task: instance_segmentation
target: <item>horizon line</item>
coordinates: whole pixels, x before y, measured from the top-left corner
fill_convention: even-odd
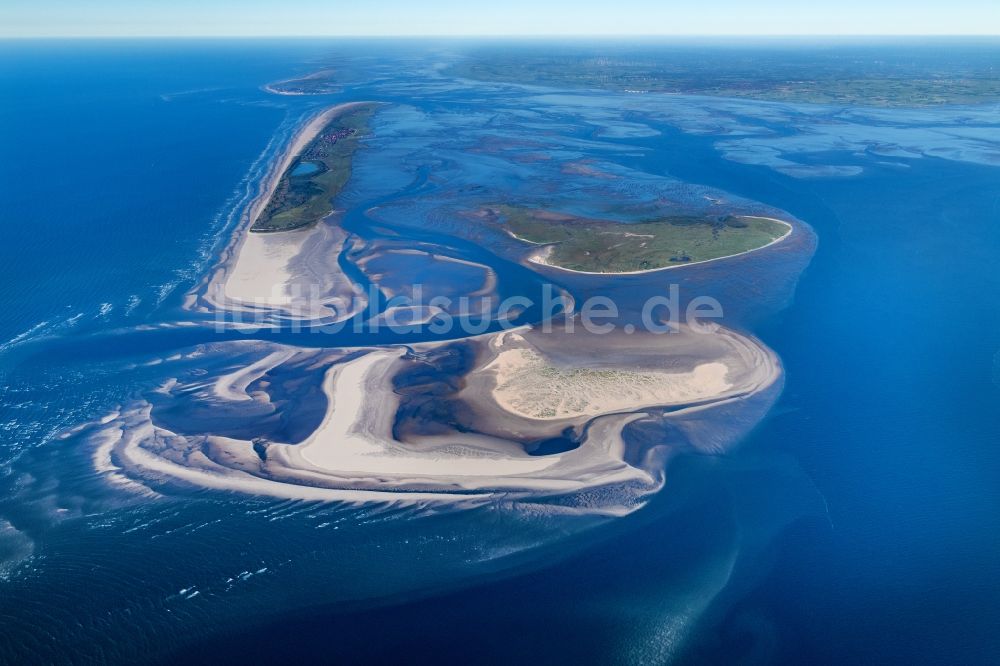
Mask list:
[[[365,39],[388,38],[412,38],[416,39],[443,38],[464,39],[473,38],[532,39],[629,38],[652,39],[675,38],[725,38],[748,39],[771,38],[814,38],[818,37],[839,38],[1000,38],[1000,33],[626,33],[432,33],[420,34],[416,33],[326,34],[161,34],[154,33],[140,34],[42,34],[16,35],[0,35],[0,40],[67,39],[321,39],[340,38]]]

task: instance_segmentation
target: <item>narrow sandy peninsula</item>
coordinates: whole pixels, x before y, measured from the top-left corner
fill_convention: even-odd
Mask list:
[[[311,117],[296,133],[267,171],[257,195],[248,206],[230,243],[222,252],[216,270],[188,301],[196,307],[237,312],[269,312],[277,317],[313,320],[335,321],[351,316],[357,304],[352,283],[339,269],[336,258],[348,237],[336,224],[337,212],[328,204],[348,177],[353,149],[340,156],[341,160],[337,165],[344,173],[332,174],[333,181],[321,192],[326,201],[307,202],[311,217],[304,223],[291,224],[286,228],[259,228],[265,216],[273,217],[279,203],[288,208],[297,201],[287,193],[288,182],[296,180],[295,169],[311,163],[304,160],[320,140],[331,146],[343,140],[358,141],[361,134],[356,127],[342,127],[338,123],[353,114],[370,113],[375,105],[369,102],[352,102],[331,107]],[[304,258],[305,249],[327,247],[325,252],[310,252],[308,259]],[[325,163],[314,168],[318,178],[324,175]],[[285,196],[280,202],[275,197],[283,191]],[[292,206],[289,214],[300,212]]]

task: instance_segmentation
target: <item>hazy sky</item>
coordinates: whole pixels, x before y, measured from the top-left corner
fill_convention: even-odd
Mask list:
[[[321,35],[402,35],[727,34],[1000,34],[1000,0],[539,0],[431,0],[417,1],[389,0],[0,0],[0,37],[78,36]]]

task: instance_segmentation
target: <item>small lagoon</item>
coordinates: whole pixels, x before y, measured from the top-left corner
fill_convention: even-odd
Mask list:
[[[309,161],[301,161],[291,171],[290,175],[294,177],[309,176],[318,173],[321,169],[321,165],[315,162]]]

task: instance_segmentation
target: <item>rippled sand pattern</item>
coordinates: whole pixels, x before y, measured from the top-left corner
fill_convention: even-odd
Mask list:
[[[560,368],[550,365],[536,352],[524,348],[504,351],[497,360],[497,384],[493,397],[506,409],[524,417],[535,419],[559,419],[635,408],[651,405],[694,401],[722,393],[732,387],[726,380],[728,369],[723,363],[703,363],[690,372],[646,372],[617,368]]]

